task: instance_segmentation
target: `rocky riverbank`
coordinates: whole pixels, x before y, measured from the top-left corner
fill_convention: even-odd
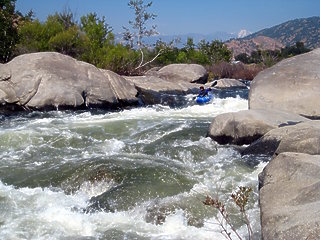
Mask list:
[[[37,53],[22,55],[17,57],[10,62],[0,66],[0,109],[13,111],[20,110],[43,110],[66,109],[89,109],[93,108],[112,109],[117,109],[129,106],[145,105],[162,103],[173,104],[171,95],[184,95],[190,93],[197,93],[199,86],[197,83],[202,83],[207,82],[208,74],[203,66],[192,64],[178,64],[170,65],[150,73],[146,76],[136,77],[126,77],[120,76],[113,72],[106,70],[99,69],[92,65],[78,61],[72,58],[58,53],[48,52]]]
[[[263,239],[318,239],[320,232],[319,207],[320,197],[319,178],[320,154],[320,121],[315,119],[320,119],[320,106],[317,102],[320,96],[320,48],[309,53],[287,59],[260,73],[252,82],[249,97],[249,110],[219,115],[213,119],[208,134],[211,138],[222,144],[251,144],[243,150],[242,154],[264,154],[272,156],[272,159],[260,175],[259,180],[262,235]]]

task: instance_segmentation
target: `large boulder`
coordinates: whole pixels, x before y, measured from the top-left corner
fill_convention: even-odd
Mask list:
[[[244,89],[248,87],[242,82],[238,80],[234,79],[224,78],[225,79],[221,79],[217,80],[217,85],[216,83],[215,88],[221,89],[230,88],[242,88]]]
[[[260,197],[261,219],[262,237],[264,240],[281,239],[319,239],[320,233],[320,174],[320,155],[311,155],[299,153],[281,153],[268,164],[259,176],[260,184]]]
[[[241,155],[259,154],[272,156],[275,152],[279,145],[282,139],[286,134],[288,130],[288,127],[279,127],[281,128],[276,128],[271,130],[268,132],[263,136],[252,143],[247,147],[241,151]]]
[[[245,110],[237,112],[221,114],[214,118],[209,128],[208,136],[220,144],[235,144],[237,145],[250,144],[261,137],[265,134],[271,130],[279,127],[284,125],[295,124],[300,122],[309,120],[296,114],[289,113],[276,111],[258,109],[256,110]]]
[[[277,155],[283,152],[296,152],[305,153],[313,155],[320,155],[320,121],[312,121],[310,120],[305,122],[297,124],[293,126],[287,126],[274,129],[270,131],[261,138],[254,142],[243,151],[242,154],[260,154],[271,155],[275,154]]]
[[[320,86],[320,49],[316,49],[311,52],[293,57],[282,61],[274,66],[259,73],[252,82],[250,87],[249,102],[249,109],[258,109],[262,108],[267,109],[276,109],[299,114],[316,119],[320,118],[320,105],[315,103],[319,100]]]
[[[175,106],[185,103],[184,95],[189,94],[193,94],[198,93],[198,85],[190,83],[183,81],[171,81],[165,80],[155,76],[146,76],[125,76],[123,77],[131,83],[134,84],[139,93],[139,97],[142,99],[143,103],[148,105],[153,104],[162,104],[171,106]]]
[[[26,109],[46,109],[69,108],[91,107],[112,108],[117,108],[124,105],[138,104],[137,91],[134,86],[118,75],[110,71],[101,70],[89,64],[74,59],[68,56],[57,53],[49,52],[43,52],[18,56],[10,62],[4,65],[0,66],[0,102],[3,108],[7,106],[17,106]]]
[[[290,131],[282,138],[278,147],[276,150],[275,154],[279,154],[283,152],[292,152],[305,153],[313,155],[320,155],[320,121],[311,121],[302,123],[295,126],[291,127]]]
[[[157,71],[152,71],[148,72],[148,75],[151,75],[173,82],[173,83],[177,81],[183,81],[191,83],[200,83],[202,84],[207,82],[208,78],[208,73],[206,69],[202,66],[197,64],[171,64],[162,68]]]

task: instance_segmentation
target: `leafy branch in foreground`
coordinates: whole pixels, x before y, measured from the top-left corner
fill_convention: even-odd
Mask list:
[[[242,214],[248,229],[249,239],[251,239],[253,235],[253,231],[248,217],[245,209],[249,201],[250,194],[253,192],[252,188],[248,187],[242,187],[240,186],[238,191],[237,192],[232,194],[231,196],[236,205],[239,207],[240,211]]]
[[[205,205],[210,206],[218,210],[218,211],[222,217],[222,219],[216,217],[216,219],[222,229],[222,233],[227,239],[232,240],[230,231],[228,231],[228,228],[230,228],[232,232],[236,235],[238,239],[242,239],[241,237],[232,223],[232,222],[227,211],[226,210],[225,204],[217,198],[213,198],[207,195],[205,201],[203,201],[204,206]],[[253,233],[251,225],[245,209],[249,201],[250,195],[253,191],[252,188],[248,187],[239,187],[238,191],[234,193],[232,193],[231,197],[236,205],[239,207],[240,212],[241,212],[248,230],[248,234],[249,238],[247,239],[252,239]]]

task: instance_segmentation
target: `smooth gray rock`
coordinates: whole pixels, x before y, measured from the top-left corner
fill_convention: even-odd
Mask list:
[[[283,112],[267,110],[258,109],[256,110],[245,110],[237,112],[221,114],[214,118],[209,128],[208,136],[220,144],[235,144],[237,145],[250,144],[261,137],[268,132],[273,129],[283,125],[290,124],[294,124],[300,122],[307,121],[308,119],[295,114]]]
[[[249,103],[249,109],[276,109],[303,115],[315,119],[320,118],[320,104],[315,104],[319,101],[320,91],[320,49],[316,49],[311,52],[293,57],[282,61],[274,66],[261,72],[255,77],[250,86]]]
[[[217,80],[217,85],[216,83],[215,88],[223,89],[226,88],[241,88],[245,89],[248,87],[245,84],[238,80],[234,79],[230,79],[224,78],[226,79],[221,79]]]
[[[320,155],[320,121],[311,121],[303,123],[290,127],[288,133],[283,136],[277,149],[276,150],[275,154],[279,154],[283,152],[291,152],[306,153],[312,155]]]
[[[121,77],[113,72],[98,69],[92,65],[74,59],[68,56],[57,53],[49,52],[42,52],[40,53],[26,54],[17,57],[7,64],[0,66],[0,102],[4,109],[7,105],[20,107],[24,109],[39,109],[78,108],[89,107],[112,108],[117,108],[125,105],[138,104],[137,91],[134,87]]]
[[[242,154],[260,154],[271,155],[275,154],[277,155],[283,152],[295,152],[306,153],[312,155],[320,155],[320,121],[313,120],[313,121],[310,120],[305,122],[297,124],[293,126],[288,126],[274,129],[270,131],[262,137],[245,148]]]
[[[319,239],[320,233],[320,174],[320,156],[297,153],[281,153],[268,164],[259,176],[260,184],[260,199],[261,217],[262,237],[264,240],[285,239]]]
[[[281,128],[276,128],[271,130],[264,135],[263,136],[252,143],[241,152],[242,155],[256,154],[260,154],[272,156],[276,151],[281,141],[288,132],[290,129],[290,127],[279,127]]]
[[[149,105],[154,104],[162,104],[172,106],[180,105],[179,104],[180,101],[185,101],[181,98],[187,94],[192,94],[198,93],[198,85],[190,83],[183,81],[176,81],[174,82],[162,79],[155,76],[135,76],[131,77],[125,76],[123,77],[130,82],[135,85],[139,92],[139,96],[145,104]]]
[[[136,88],[135,87],[132,83],[121,76],[113,72],[108,70],[100,69],[100,70],[109,81],[111,85],[111,87],[118,100],[120,104],[123,103],[126,105],[128,104],[131,105],[136,105],[137,101],[137,97],[138,93]]]
[[[173,82],[179,81],[183,81],[191,83],[198,83],[203,84],[207,82],[208,78],[208,73],[206,69],[202,66],[197,64],[171,64],[162,68],[157,71],[153,71],[149,72],[149,76],[151,74],[160,78]]]
[[[143,74],[146,76],[153,76],[157,74],[155,73],[159,72],[157,71],[161,69],[161,67],[154,67],[150,69]]]

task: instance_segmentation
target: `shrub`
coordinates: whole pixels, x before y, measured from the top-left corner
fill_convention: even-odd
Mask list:
[[[85,35],[81,34],[78,28],[79,27],[74,26],[70,28],[55,35],[55,36],[51,37],[48,43],[49,50],[55,51],[64,54],[74,57],[77,57],[84,52],[84,43]]]
[[[232,231],[238,239],[242,240],[242,238],[237,231],[233,224],[229,214],[225,203],[221,201],[218,197],[214,198],[208,195],[207,194],[205,201],[203,201],[203,205],[209,206],[219,211],[220,216],[221,214],[222,219],[216,216],[216,219],[222,230],[221,232],[223,236],[227,239],[232,240],[231,233]],[[239,209],[242,216],[243,220],[247,227],[248,235],[249,240],[253,238],[253,232],[250,221],[246,212],[246,208],[250,199],[250,196],[253,191],[251,187],[244,187],[240,186],[236,192],[232,193],[231,197],[233,201]]]
[[[136,67],[139,61],[140,56],[138,52],[120,44],[116,44],[118,45],[113,45],[108,47],[107,49],[107,53],[105,57],[106,59],[104,68],[108,69],[117,73],[121,75],[129,75],[138,74],[137,70],[135,70]]]
[[[253,79],[259,72],[263,70],[263,67],[259,65],[254,64],[246,65],[241,63],[233,64],[235,63],[220,62],[222,63],[215,64],[211,66],[207,69],[210,75],[211,76],[215,79],[226,78],[240,79],[247,80],[253,80]]]

